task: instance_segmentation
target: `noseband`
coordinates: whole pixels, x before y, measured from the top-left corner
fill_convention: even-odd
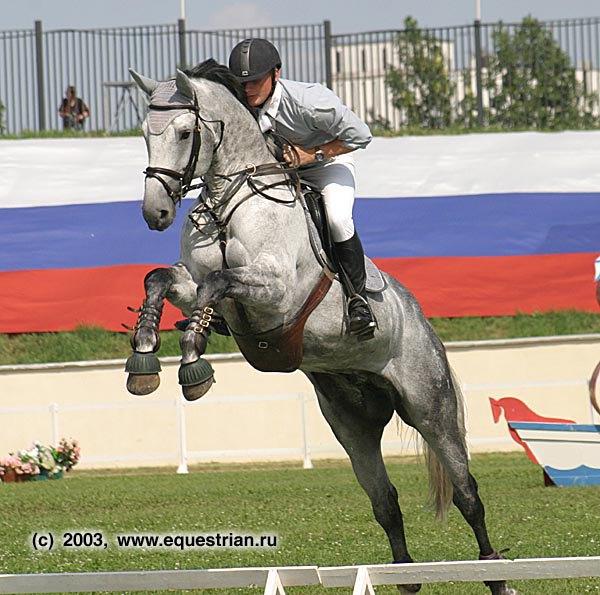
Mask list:
[[[187,164],[183,172],[179,172],[168,168],[148,166],[143,172],[147,178],[153,178],[157,180],[161,183],[168,195],[176,206],[180,204],[182,199],[188,192],[201,186],[201,185],[191,185],[198,160],[201,143],[201,125],[215,122],[221,125],[220,137],[219,141],[213,150],[213,154],[217,151],[223,140],[224,126],[224,122],[221,120],[212,121],[203,119],[200,113],[196,97],[194,94],[193,104],[178,104],[166,105],[150,104],[148,109],[161,111],[178,110],[183,110],[192,111],[195,116],[195,121],[193,131],[192,146],[190,156]],[[170,188],[168,183],[163,176],[166,176],[179,182],[178,188],[174,190]]]

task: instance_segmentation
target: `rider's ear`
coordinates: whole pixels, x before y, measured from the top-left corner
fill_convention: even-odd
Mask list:
[[[190,99],[194,99],[194,88],[192,83],[188,76],[183,72],[177,68],[176,81],[177,90],[182,94]]]
[[[159,84],[159,82],[141,75],[131,68],[129,70],[130,74],[138,86],[146,95],[150,96]]]

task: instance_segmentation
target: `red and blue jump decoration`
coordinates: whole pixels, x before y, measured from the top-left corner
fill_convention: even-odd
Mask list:
[[[545,484],[563,487],[570,486],[600,485],[600,425],[592,424],[580,424],[568,419],[543,416],[535,412],[521,400],[513,397],[505,397],[499,399],[489,398],[494,422],[498,423],[503,415],[507,423],[510,436],[516,442],[523,447],[529,459],[543,468]]]

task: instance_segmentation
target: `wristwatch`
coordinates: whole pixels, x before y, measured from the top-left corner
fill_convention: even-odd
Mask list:
[[[315,161],[318,162],[323,162],[325,159],[325,155],[323,151],[320,149],[318,147],[314,154]]]

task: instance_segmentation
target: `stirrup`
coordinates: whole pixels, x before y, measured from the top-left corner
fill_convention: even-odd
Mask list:
[[[357,337],[361,341],[373,338],[375,329],[377,326],[373,313],[367,300],[359,294],[355,294],[347,301],[348,328],[349,334]],[[354,307],[360,308],[363,313],[357,313],[353,319],[351,312]]]

